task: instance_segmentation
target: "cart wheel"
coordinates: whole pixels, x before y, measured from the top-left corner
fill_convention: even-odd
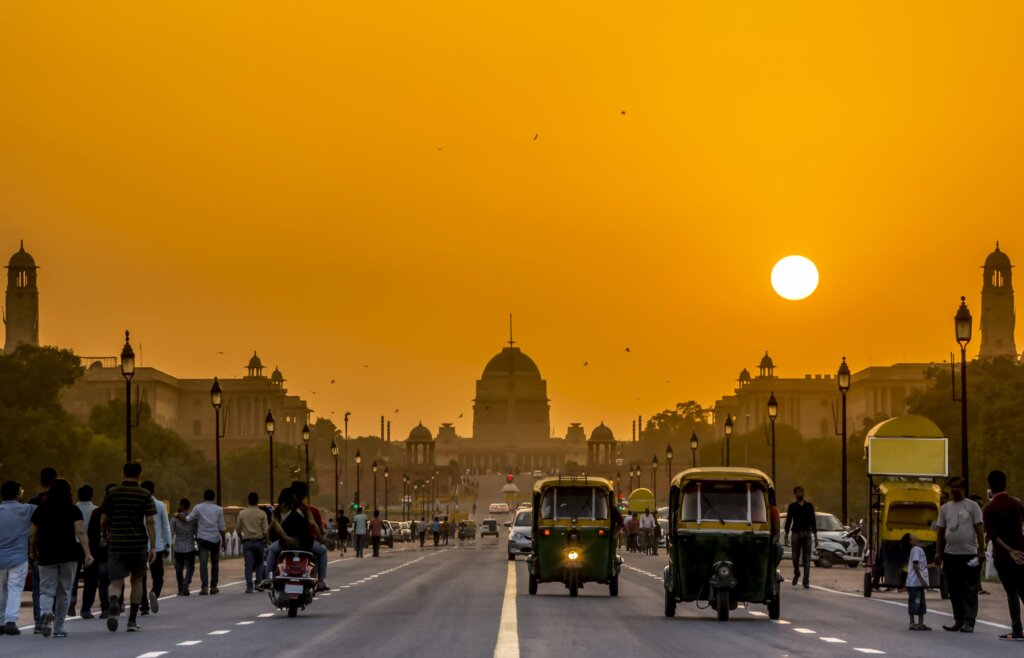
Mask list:
[[[530,574],[529,579],[528,589],[529,595],[536,595],[538,586],[538,582],[535,576],[531,575]]]
[[[577,597],[579,588],[578,579],[578,575],[575,569],[570,573],[569,580],[569,593],[570,597]]]
[[[618,575],[614,575],[609,582],[609,592],[610,596],[614,597],[618,597]]]
[[[768,609],[769,619],[776,620],[780,619],[781,613],[781,609],[780,592],[768,603]]]
[[[671,618],[675,616],[676,610],[676,601],[672,591],[665,589],[665,598],[664,613],[666,617]]]
[[[870,572],[865,572],[863,582],[863,597],[871,598],[873,586],[872,579]]]
[[[288,608],[288,617],[292,618],[296,617],[299,609],[299,600],[293,600],[289,601]]]
[[[730,604],[729,597],[729,590],[724,588],[718,588],[715,593],[716,598],[715,605],[718,621],[728,621]]]
[[[948,584],[944,573],[940,573],[939,584],[940,595],[941,599],[949,599],[949,595]]]

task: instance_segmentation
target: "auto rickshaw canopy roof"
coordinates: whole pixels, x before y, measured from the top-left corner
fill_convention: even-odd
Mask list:
[[[681,488],[684,482],[689,481],[715,480],[720,481],[736,480],[743,481],[755,481],[763,483],[770,489],[774,489],[774,485],[770,477],[759,469],[740,467],[699,467],[688,469],[676,475],[671,482],[671,486]]]
[[[886,480],[878,485],[879,493],[885,497],[887,503],[902,501],[910,502],[917,501],[938,501],[941,494],[941,487],[936,483],[930,482]]]
[[[941,429],[932,421],[924,416],[916,415],[905,415],[888,419],[877,424],[870,429],[865,439],[865,447],[868,447],[871,438],[946,438]]]
[[[948,441],[940,428],[928,418],[917,415],[906,415],[892,418],[877,424],[867,432],[864,445],[867,461],[867,475],[890,476],[945,477],[949,473],[948,454]]]
[[[553,476],[537,480],[534,484],[534,492],[538,494],[549,488],[561,486],[591,487],[604,489],[610,492],[614,488],[610,480],[604,478],[592,476]]]

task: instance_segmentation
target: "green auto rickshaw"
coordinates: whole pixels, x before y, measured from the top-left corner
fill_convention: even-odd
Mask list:
[[[588,582],[608,585],[610,596],[617,596],[622,559],[617,555],[613,522],[614,508],[614,492],[611,482],[602,478],[583,476],[562,476],[543,479],[535,482],[533,496],[532,550],[528,560],[529,582],[529,594],[536,595],[538,583],[557,582],[564,584],[572,597],[578,596],[578,591]]]
[[[775,495],[772,480],[760,470],[746,468],[691,468],[674,477],[670,486],[668,530],[666,541],[669,563],[664,572],[665,616],[674,617],[677,602],[705,602],[716,611],[718,620],[728,621],[729,613],[741,603],[767,604],[770,619],[778,619],[780,615],[780,584],[782,577],[778,567],[782,554],[778,541],[778,517],[773,514]]]

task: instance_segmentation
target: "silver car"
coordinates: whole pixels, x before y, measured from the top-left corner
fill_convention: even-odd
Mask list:
[[[840,540],[845,532],[845,528],[839,520],[834,514],[823,512],[816,512],[816,518],[817,534],[819,539],[826,538],[831,538],[836,540]],[[790,544],[790,537],[787,535],[782,538],[784,545],[783,547],[784,553],[783,557],[786,561],[792,559],[792,548]],[[784,531],[787,517],[785,512],[780,515],[780,525]],[[817,556],[817,550],[811,554],[814,558],[815,566],[821,566],[818,561]]]
[[[533,515],[532,510],[520,510],[516,515],[514,520],[510,523],[504,524],[509,527],[508,544],[508,558],[511,562],[515,560],[516,555],[527,555],[531,553],[532,549],[532,523]]]

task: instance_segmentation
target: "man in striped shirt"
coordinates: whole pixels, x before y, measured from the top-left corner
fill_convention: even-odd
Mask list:
[[[139,484],[142,468],[140,463],[127,463],[123,469],[124,481],[109,491],[103,506],[102,535],[108,547],[109,599],[107,626],[111,632],[116,631],[118,626],[118,616],[121,610],[121,598],[125,578],[130,577],[131,585],[131,600],[127,630],[131,632],[140,630],[136,620],[144,592],[142,581],[148,565],[155,557],[156,539],[155,516],[157,512],[152,495]]]

